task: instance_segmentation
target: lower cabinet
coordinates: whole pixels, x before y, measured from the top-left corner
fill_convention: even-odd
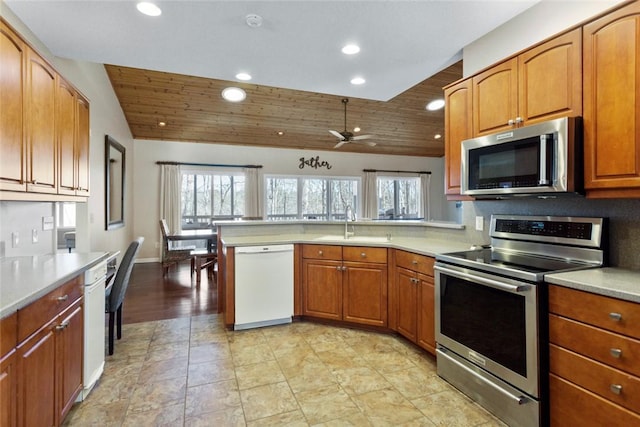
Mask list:
[[[81,277],[77,277],[37,300],[12,315],[17,319],[12,328],[17,338],[17,345],[0,359],[0,426],[58,426],[62,424],[82,388],[83,348],[84,323],[82,294],[83,282]],[[3,327],[3,344],[5,331]]]
[[[640,330],[638,326],[640,319],[640,304],[566,288],[549,285],[549,313],[550,418],[552,426],[589,425],[625,426],[640,425]]]
[[[303,297],[302,314],[306,316],[377,326],[387,326],[387,248],[320,245],[303,245],[303,268],[302,291]]]
[[[399,333],[408,339],[431,353],[435,355],[435,328],[434,305],[434,286],[433,271],[434,259],[429,257],[404,251],[396,250],[395,254],[396,262],[395,276],[396,298],[397,306],[396,311],[396,328]]]

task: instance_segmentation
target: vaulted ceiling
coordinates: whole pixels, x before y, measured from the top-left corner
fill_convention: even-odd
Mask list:
[[[134,138],[143,139],[290,148],[313,150],[332,150],[338,140],[328,130],[344,131],[343,97],[332,95],[220,80],[110,65],[105,65],[106,69]],[[358,125],[361,134],[373,134],[374,147],[358,143],[346,143],[338,150],[351,152],[436,157],[444,155],[444,110],[428,111],[424,107],[428,101],[444,96],[442,87],[462,77],[462,60],[385,102],[349,97],[347,112],[347,127],[351,130]],[[231,85],[243,88],[247,94],[247,99],[239,103],[226,102],[221,96],[222,89]]]

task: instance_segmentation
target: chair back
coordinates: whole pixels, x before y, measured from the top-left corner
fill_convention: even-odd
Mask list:
[[[163,238],[167,239],[165,238],[168,236],[169,232],[168,226],[166,220],[164,219],[160,219],[160,226]]]
[[[128,286],[131,273],[135,259],[144,240],[144,237],[139,237],[131,243],[127,249],[119,266],[115,276],[113,286],[110,295],[109,295],[107,311],[114,312],[122,303]]]

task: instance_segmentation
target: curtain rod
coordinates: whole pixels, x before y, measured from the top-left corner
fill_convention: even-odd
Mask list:
[[[406,173],[427,174],[431,175],[431,171],[411,171],[391,170],[385,170],[367,169],[363,169],[363,172],[378,172],[399,173]]]
[[[183,162],[161,161],[157,161],[156,164],[159,165],[174,165],[197,166],[217,167],[240,168],[262,168],[262,165],[240,165],[220,164],[198,163]]]

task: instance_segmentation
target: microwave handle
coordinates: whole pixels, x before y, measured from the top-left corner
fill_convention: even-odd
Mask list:
[[[528,285],[511,285],[499,281],[470,274],[454,270],[440,265],[434,266],[434,270],[456,277],[470,281],[471,281],[500,290],[512,293],[517,293],[526,291],[531,287]]]
[[[548,135],[544,134],[540,136],[540,161],[539,168],[540,174],[539,185],[550,185],[549,177],[547,175],[547,153]]]

